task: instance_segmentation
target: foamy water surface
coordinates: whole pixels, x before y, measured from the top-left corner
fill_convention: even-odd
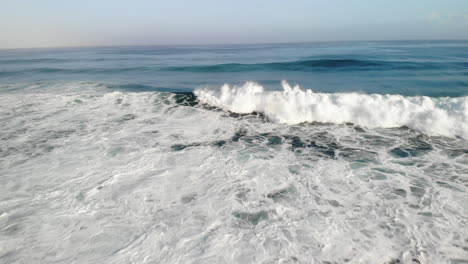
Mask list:
[[[438,72],[429,66],[428,72],[412,64],[394,64],[390,67],[359,61],[323,61],[311,63],[275,64],[268,46],[233,53],[232,49],[216,50],[210,55],[213,60],[237,61],[238,65],[224,65],[213,68],[197,65],[188,68],[182,63],[207,57],[212,48],[197,48],[191,53],[182,48],[159,54],[157,49],[120,50],[119,56],[132,57],[133,63],[100,50],[84,55],[83,59],[96,58],[84,72],[66,58],[78,59],[78,54],[58,52],[53,56],[46,52],[2,55],[0,60],[13,56],[30,61],[12,60],[0,67],[0,165],[0,263],[388,263],[468,263],[468,100],[463,90],[464,70],[451,64],[434,79],[454,84],[446,89],[430,87],[419,94],[418,85],[384,91],[381,85],[396,71],[407,71],[408,75],[395,77],[397,83],[424,83],[421,76]],[[298,45],[296,54],[282,45],[277,59],[305,60],[303,54],[349,53],[348,46],[331,48],[317,45],[313,49]],[[410,52],[415,43],[403,47],[381,44],[374,53],[372,45],[358,45],[351,49],[375,54]],[[362,82],[364,89],[347,90],[334,85],[334,78],[341,75],[353,86]],[[265,80],[265,68],[272,68],[269,77],[277,81],[278,89]],[[256,66],[245,66],[250,55],[259,53]],[[191,86],[193,90],[165,87],[167,83]],[[310,86],[317,78],[327,79],[323,86]],[[461,45],[444,47],[447,54]],[[296,85],[294,79],[299,76],[306,82]],[[128,70],[115,72],[115,65]],[[434,45],[434,54],[440,51],[440,45]],[[372,83],[382,92],[372,92]],[[93,62],[101,65],[92,72]],[[159,69],[148,68],[148,62]],[[280,83],[282,78],[292,81]]]

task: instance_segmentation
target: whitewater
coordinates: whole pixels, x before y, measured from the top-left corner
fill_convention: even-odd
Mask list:
[[[201,90],[194,91],[197,95],[154,92],[97,92],[81,94],[34,93],[1,95],[1,187],[2,263],[36,262],[125,263],[131,262],[208,263],[256,262],[263,263],[327,263],[326,261],[374,263],[391,263],[396,260],[409,263],[445,263],[448,257],[462,260],[466,255],[468,143],[457,137],[433,137],[410,128],[386,128],[349,123],[354,119],[322,120],[310,119],[306,107],[311,105],[310,97],[302,97],[305,104],[292,109],[287,116],[279,105],[300,99],[291,95],[313,93],[295,89],[264,95],[258,85],[248,83],[236,91],[224,87],[224,95],[209,97]],[[351,94],[350,97],[364,96],[360,101],[376,99],[371,95]],[[256,88],[256,97],[241,92]],[[269,99],[281,99],[271,110]],[[92,84],[69,84],[73,87],[86,87]],[[265,116],[257,114],[233,115],[261,111]],[[327,123],[303,123],[303,121],[327,121]],[[457,114],[456,102],[448,100]],[[288,120],[281,117],[299,115]],[[205,106],[211,98],[212,106]]]
[[[90,48],[0,51],[0,263],[312,263],[319,264],[342,263],[397,264],[468,263],[468,98],[465,42],[366,42],[230,46]]]
[[[239,87],[231,87],[226,84],[218,91],[203,89],[196,89],[195,93],[201,102],[237,113],[249,113],[258,112],[264,114],[273,120],[288,124],[297,124],[305,122],[344,123],[348,122],[368,127],[382,127],[386,128],[407,126],[430,135],[457,136],[468,138],[468,97],[449,98],[409,97],[398,95],[371,95],[355,93],[337,93],[333,94],[315,93],[310,89],[304,90],[297,85],[292,88],[286,81],[282,81],[283,91],[276,91],[266,92],[261,85],[251,82]]]

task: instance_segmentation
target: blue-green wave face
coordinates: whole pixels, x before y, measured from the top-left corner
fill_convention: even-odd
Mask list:
[[[170,71],[193,72],[235,72],[258,71],[288,71],[309,72],[320,71],[324,72],[329,71],[380,71],[403,70],[423,71],[426,70],[442,70],[448,68],[461,70],[468,67],[468,63],[464,62],[441,63],[439,62],[418,62],[396,61],[382,61],[366,60],[344,59],[320,59],[316,60],[307,60],[287,62],[260,63],[256,64],[236,64],[236,63],[199,66],[193,66],[169,67],[164,69]]]
[[[456,41],[422,42],[371,42],[223,46],[139,47],[23,50],[0,51],[0,263],[416,263],[463,263],[468,257],[468,86],[468,42]]]
[[[145,88],[142,90],[191,91],[198,87],[207,85],[218,87],[225,83],[240,84],[249,81],[256,81],[268,90],[282,90],[280,82],[284,80],[301,85],[301,87],[319,92],[360,92],[378,94],[423,95],[437,97],[449,96],[453,97],[467,95],[468,57],[467,41],[443,41],[427,42],[366,42],[262,45],[216,46],[137,47],[107,48],[19,50],[0,51],[0,74],[1,82],[11,84],[19,82],[26,83],[40,82],[95,81],[110,84],[114,87],[123,87],[135,84]]]

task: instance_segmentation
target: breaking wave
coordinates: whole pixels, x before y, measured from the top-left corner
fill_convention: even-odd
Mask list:
[[[316,93],[311,90],[305,90],[296,85],[292,87],[286,82],[282,83],[283,91],[265,91],[261,85],[253,82],[248,82],[241,86],[231,86],[226,84],[218,91],[206,89],[196,89],[194,92],[200,102],[236,113],[248,113],[257,112],[265,114],[269,118],[280,123],[293,124],[308,122],[339,123],[353,123],[371,128],[380,127],[386,128],[406,126],[420,131],[429,135],[436,135],[453,137],[458,136],[468,139],[468,97],[460,97],[456,98],[442,97],[437,98],[422,96],[407,97],[399,95],[388,95],[349,93]]]

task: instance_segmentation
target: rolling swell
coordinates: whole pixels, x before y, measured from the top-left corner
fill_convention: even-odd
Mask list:
[[[15,70],[17,71],[8,70],[0,71],[0,76],[4,75],[5,76],[9,76],[27,74],[65,74],[69,75],[78,74],[105,74],[107,75],[123,73],[143,72],[146,73],[153,72],[158,70],[158,68],[150,67],[132,67],[110,68],[94,68],[90,67],[86,68],[62,68],[44,67],[42,68],[38,68]]]
[[[317,59],[315,60],[302,60],[286,62],[280,62],[249,64],[231,63],[223,64],[187,66],[163,67],[152,65],[146,66],[124,67],[90,67],[74,68],[46,67],[38,67],[16,70],[0,69],[0,75],[8,76],[26,74],[64,74],[68,75],[79,74],[104,74],[109,75],[113,74],[134,73],[154,73],[162,71],[171,72],[212,73],[242,72],[259,71],[271,72],[282,71],[300,72],[327,71],[383,71],[400,70],[417,71],[453,69],[466,72],[467,62],[425,62],[403,61],[366,60],[352,59]],[[58,59],[31,59],[30,61],[26,60],[19,60],[1,61],[0,63],[8,64],[23,63],[31,64],[40,63],[54,63],[54,67],[58,62],[66,62]]]
[[[25,64],[44,63],[58,63],[67,62],[71,61],[66,59],[50,58],[30,58],[26,59],[0,59],[0,64]]]
[[[286,62],[261,63],[253,64],[240,64],[236,63],[196,66],[169,67],[164,69],[168,71],[193,72],[234,72],[257,71],[326,71],[330,70],[353,71],[389,70],[419,70],[442,69],[448,66],[462,69],[466,67],[466,63],[460,62],[445,63],[435,62],[422,62],[400,61],[365,60],[351,59],[318,59],[316,60],[302,60]]]

